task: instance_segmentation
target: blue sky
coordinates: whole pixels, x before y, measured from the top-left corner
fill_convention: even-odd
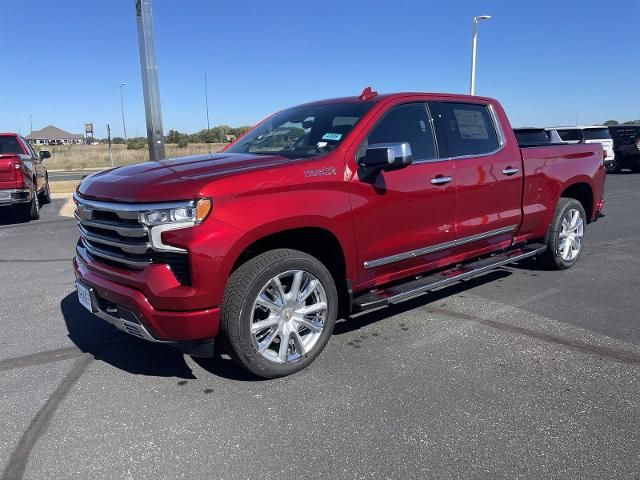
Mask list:
[[[207,127],[204,106],[204,72],[208,74],[211,123],[235,126],[254,123],[269,113],[291,105],[320,98],[358,94],[366,84],[381,92],[408,91],[466,92],[468,88],[471,16],[489,13],[494,18],[480,25],[476,94],[496,97],[502,102],[515,126],[565,124],[597,123],[611,118],[621,120],[640,119],[640,102],[637,97],[640,75],[637,32],[640,19],[640,0],[599,1],[395,0],[391,1],[357,0],[290,1],[154,0],[154,17],[164,128],[192,132]],[[0,32],[3,71],[0,80],[0,131],[29,132],[29,113],[33,115],[34,130],[52,124],[72,132],[81,132],[84,122],[93,121],[98,137],[106,136],[106,123],[111,123],[113,135],[122,135],[118,84],[125,81],[125,106],[128,135],[146,135],[133,0],[55,0],[21,0],[12,6],[11,21],[3,20]]]

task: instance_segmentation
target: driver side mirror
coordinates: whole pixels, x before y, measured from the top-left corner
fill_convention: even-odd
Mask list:
[[[39,152],[39,156],[40,160],[43,160],[51,157],[51,153],[48,151],[44,150]]]
[[[386,143],[372,144],[368,145],[364,156],[360,162],[360,166],[372,171],[373,170],[377,171],[381,170],[386,171],[398,170],[406,167],[412,163],[412,154],[410,144],[406,142],[400,142],[396,143]]]

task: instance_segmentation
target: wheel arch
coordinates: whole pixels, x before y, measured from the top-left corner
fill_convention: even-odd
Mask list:
[[[267,251],[279,248],[287,248],[304,252],[316,258],[326,266],[334,279],[339,295],[341,307],[349,308],[350,295],[349,266],[347,262],[347,254],[344,247],[336,234],[326,227],[315,225],[317,226],[305,226],[293,227],[266,232],[264,232],[242,247],[236,255],[230,268],[229,275],[242,265],[252,258]]]
[[[572,198],[580,202],[584,209],[587,217],[587,221],[589,224],[592,220],[594,209],[594,196],[592,187],[587,182],[581,181],[577,181],[577,182],[565,187],[560,196],[562,198]]]

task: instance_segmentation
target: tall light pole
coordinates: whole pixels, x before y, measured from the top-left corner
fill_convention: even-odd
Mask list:
[[[140,60],[141,65],[146,119],[147,137],[151,162],[165,159],[165,152],[160,101],[158,74],[153,32],[153,24],[151,0],[135,0]]]
[[[29,114],[30,126],[30,135],[31,137],[33,133],[32,118],[32,114]]]
[[[126,126],[124,109],[123,94],[122,87],[126,85],[126,83],[121,83],[119,86],[120,91],[121,109],[123,128],[125,144],[127,143],[127,137]]]
[[[480,21],[487,20],[492,17],[488,15],[482,15],[473,17],[472,30],[471,63],[470,86],[470,95],[475,95],[475,76],[476,62],[477,40],[477,26]]]

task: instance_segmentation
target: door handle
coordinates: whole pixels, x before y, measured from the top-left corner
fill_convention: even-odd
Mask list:
[[[501,172],[505,175],[510,176],[515,174],[519,172],[519,170],[518,168],[508,167]]]
[[[431,179],[430,183],[434,185],[443,185],[448,183],[452,181],[452,177],[440,175],[437,176]]]

